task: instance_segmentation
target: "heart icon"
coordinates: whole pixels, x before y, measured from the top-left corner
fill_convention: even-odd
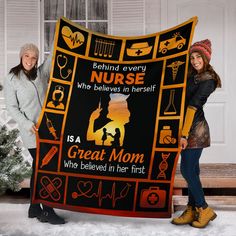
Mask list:
[[[70,28],[68,26],[64,26],[61,31],[62,35],[63,38],[66,43],[69,47],[71,49],[77,48],[77,47],[81,46],[84,42],[84,38],[83,34],[77,31],[76,32],[72,32]]]

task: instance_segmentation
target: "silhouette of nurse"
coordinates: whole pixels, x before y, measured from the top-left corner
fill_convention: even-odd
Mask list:
[[[92,112],[90,116],[88,129],[87,132],[87,141],[94,141],[96,145],[115,146],[123,146],[123,143],[125,135],[125,129],[124,125],[129,122],[130,112],[128,108],[127,99],[130,96],[119,93],[112,93],[108,96],[110,96],[110,100],[108,104],[108,113],[106,117],[111,120],[100,128],[95,131],[94,128],[94,124],[95,120],[99,118],[102,108],[100,108],[100,103],[98,108]]]
[[[64,97],[64,87],[60,85],[57,85],[54,90],[52,96],[52,101],[49,101],[47,105],[47,107],[59,109],[64,109],[64,103],[63,105],[62,101]]]

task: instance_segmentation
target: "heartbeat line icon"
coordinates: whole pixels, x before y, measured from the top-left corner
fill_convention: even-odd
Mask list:
[[[80,40],[80,36],[77,34],[73,34],[75,35],[70,35],[69,37],[65,35],[64,36],[70,39],[72,43],[73,46],[77,43],[81,44],[80,45],[84,43],[82,42],[84,41]]]
[[[75,192],[72,193],[72,198],[75,199],[80,198],[78,197],[83,197],[91,199],[92,198],[98,198],[98,203],[100,208],[103,200],[108,199],[112,200],[112,206],[113,208],[116,206],[116,202],[126,197],[130,189],[131,185],[127,183],[126,184],[120,192],[118,197],[117,195],[116,197],[116,183],[114,183],[112,184],[111,193],[103,195],[102,192],[102,181],[99,181],[97,192],[92,192],[93,187],[93,183],[90,181],[79,181],[77,185],[77,187],[79,191],[79,193]]]

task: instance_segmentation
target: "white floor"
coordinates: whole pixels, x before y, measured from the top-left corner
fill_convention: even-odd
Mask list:
[[[65,218],[67,222],[65,225],[51,225],[47,223],[42,223],[35,219],[31,219],[27,218],[28,203],[16,203],[18,204],[2,202],[0,205],[0,236],[43,236],[41,235],[50,236],[236,236],[236,211],[230,209],[226,210],[218,209],[216,211],[218,217],[204,229],[197,229],[188,225],[182,226],[176,226],[171,224],[169,219],[132,218],[120,217],[101,215],[89,214],[60,210],[56,209],[57,213]],[[175,216],[181,212],[176,212],[172,215]]]

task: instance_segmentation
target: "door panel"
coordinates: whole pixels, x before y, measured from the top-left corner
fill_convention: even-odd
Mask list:
[[[234,56],[236,52],[234,44],[236,39],[235,23],[236,21],[236,2],[232,0],[227,1],[221,0],[212,1],[204,0],[197,1],[183,0],[169,0],[165,2],[162,1],[163,10],[167,15],[163,15],[162,28],[169,28],[185,21],[194,16],[198,16],[198,23],[196,27],[193,42],[208,38],[212,41],[212,50],[213,50],[211,63],[212,65],[220,76],[222,81],[222,88],[217,89],[215,93],[211,95],[205,107],[205,112],[207,120],[208,120],[211,132],[212,146],[204,150],[204,156],[201,161],[209,163],[227,163],[229,162],[236,163],[236,158],[234,158],[234,138],[236,131],[234,122],[236,114],[236,110],[234,102],[236,99],[236,93],[233,91],[236,86],[236,74],[231,62],[234,61]]]

